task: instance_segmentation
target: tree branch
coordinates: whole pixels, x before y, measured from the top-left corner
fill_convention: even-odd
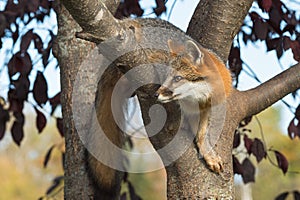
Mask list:
[[[241,97],[240,103],[246,108],[245,111],[244,117],[252,116],[262,111],[276,102],[288,94],[295,91],[300,88],[300,64],[298,63],[276,76],[264,83],[253,89],[248,90],[240,93]]]
[[[114,1],[104,0],[100,1],[94,0],[87,1],[75,0],[62,0],[62,2],[72,16],[78,24],[82,27],[83,31],[77,35],[79,38],[88,40],[94,42],[98,43],[110,37],[118,35],[121,29],[119,21],[114,17],[112,13],[116,11],[119,1]]]

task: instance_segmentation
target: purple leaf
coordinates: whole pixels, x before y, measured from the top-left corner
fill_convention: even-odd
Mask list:
[[[47,122],[45,115],[35,107],[34,107],[37,114],[36,119],[36,126],[37,128],[39,133],[41,133],[45,127]]]
[[[27,33],[22,36],[20,47],[20,51],[23,53],[26,52],[33,38],[33,29],[29,29],[31,30],[27,31]]]
[[[243,167],[239,162],[238,159],[234,156],[232,156],[233,162],[233,170],[235,174],[240,174],[241,176],[244,172]]]
[[[9,122],[9,115],[8,111],[4,109],[1,103],[0,104],[0,141],[4,136],[6,128],[6,124],[8,120]]]
[[[260,139],[255,138],[251,146],[251,151],[256,158],[256,159],[258,163],[264,158],[266,158],[267,153],[266,152],[263,144]]]
[[[285,193],[282,193],[275,198],[275,200],[285,200],[289,193],[287,192],[283,192]]]
[[[285,156],[281,153],[275,150],[274,152],[276,156],[277,164],[278,162],[278,167],[281,169],[284,174],[286,173],[288,169],[288,165],[289,165],[287,160]]]
[[[235,131],[233,143],[233,148],[237,148],[240,144],[240,133],[237,131]]]
[[[61,118],[57,118],[56,121],[56,125],[58,129],[61,136],[64,137],[63,126],[63,119]]]
[[[43,163],[43,167],[46,168],[49,160],[51,156],[52,152],[53,148],[54,150],[55,145],[52,145],[48,150]]]
[[[243,173],[242,175],[243,181],[245,184],[250,182],[254,182],[255,180],[254,176],[255,174],[255,168],[254,166],[248,158],[245,158],[242,164],[243,169]]]
[[[247,150],[248,154],[251,154],[251,149],[253,142],[253,140],[247,137],[249,136],[245,135],[244,136],[244,144]]]
[[[47,102],[48,98],[47,92],[48,90],[47,82],[42,72],[38,72],[34,83],[33,90],[33,96],[38,105],[45,104]]]

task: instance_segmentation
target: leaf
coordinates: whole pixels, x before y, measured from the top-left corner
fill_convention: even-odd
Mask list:
[[[64,176],[60,176],[56,177],[53,181],[53,184],[49,187],[46,193],[48,195],[53,194],[51,193],[55,194],[55,192],[56,192],[62,187],[63,187],[64,180]]]
[[[56,125],[58,129],[61,136],[64,137],[63,126],[63,119],[61,118],[56,118]]]
[[[16,118],[11,129],[12,137],[14,142],[19,146],[20,146],[20,144],[24,137],[24,133],[23,129],[24,123],[24,115],[21,113],[14,113],[14,114]]]
[[[298,119],[298,124],[296,127],[295,120],[294,118],[293,121],[292,119],[288,127],[288,134],[291,139],[293,139],[297,137],[297,135],[300,139],[300,123]]]
[[[299,192],[295,190],[294,192],[293,190],[294,199],[296,200],[300,200],[300,193]]]
[[[240,57],[240,49],[237,47],[233,47],[232,45],[228,59],[230,70],[234,73],[235,77],[238,77],[242,69],[242,61]]]
[[[293,57],[296,61],[300,62],[300,42],[296,40],[295,41],[291,41],[290,44],[290,48],[291,48],[293,53]]]
[[[238,159],[234,156],[232,156],[233,162],[233,170],[235,174],[240,174],[241,176],[244,172],[243,167],[239,162]]]
[[[280,29],[280,24],[282,20],[283,19],[281,13],[280,15],[281,10],[275,9],[271,9],[269,13],[269,17],[270,17],[268,21],[269,21],[269,23],[276,32],[281,35],[282,31]],[[281,9],[280,7],[279,9]]]
[[[256,158],[256,159],[258,163],[264,158],[266,158],[267,153],[266,152],[263,144],[262,141],[256,138],[255,138],[251,146],[251,151]]]
[[[160,16],[162,13],[166,11],[165,1],[163,0],[156,0],[156,3],[157,7],[153,9],[153,10],[156,15],[156,16]]]
[[[51,112],[51,116],[53,114],[57,106],[61,104],[60,100],[61,94],[61,92],[58,93],[53,97],[49,99],[50,104],[52,108]]]
[[[243,170],[242,176],[243,180],[243,181],[245,184],[251,182],[255,182],[255,177],[254,179],[255,172],[255,168],[254,166],[248,158],[245,158],[242,164]]]
[[[295,117],[299,122],[300,120],[300,103],[296,109],[295,113]]]
[[[272,5],[272,0],[261,0],[261,7],[267,12],[269,12]]]
[[[252,116],[248,117],[247,117],[240,122],[239,126],[242,127],[243,127],[249,124],[252,120]]]
[[[52,145],[48,150],[43,163],[43,167],[46,168],[49,160],[51,156],[53,150],[55,146],[56,145]]]
[[[130,182],[128,182],[128,185],[130,197],[131,200],[141,200],[141,199],[136,193],[134,188]]]
[[[33,96],[38,105],[45,104],[47,102],[48,98],[47,92],[48,90],[47,82],[43,74],[43,73],[38,71],[34,84],[33,89]]]
[[[9,111],[16,112],[22,112],[24,105],[24,101],[17,99],[16,94],[15,96],[15,91],[11,89],[8,92],[9,107]]]
[[[18,52],[12,56],[7,65],[8,66],[8,70],[10,78],[16,74],[18,72],[19,72],[23,75],[26,76],[31,72],[32,68],[32,64],[30,56],[27,52],[24,53]]]
[[[286,173],[288,169],[288,165],[289,165],[287,160],[285,156],[281,153],[275,150],[274,152],[275,154],[278,165],[278,166],[282,171],[285,174]]]
[[[300,200],[300,195],[299,191],[293,191],[294,200]]]
[[[253,140],[247,137],[249,136],[245,135],[244,136],[244,144],[246,148],[249,155],[251,154],[251,150],[253,149],[251,149],[253,142]]]
[[[11,83],[14,87],[12,88],[15,88],[10,90],[13,92],[14,97],[20,101],[24,101],[27,100],[28,95],[29,91],[30,83],[29,78],[26,76],[20,75],[18,79],[16,80],[12,80]]]
[[[4,136],[6,128],[6,124],[9,120],[9,115],[8,111],[4,109],[1,103],[0,104],[0,141]]]
[[[35,107],[34,108],[37,114],[36,119],[36,126],[38,130],[39,133],[41,133],[45,127],[47,122],[45,115]]]
[[[285,200],[289,193],[290,192],[285,192],[283,193],[282,193],[275,198],[275,200]]]
[[[27,33],[22,36],[20,46],[20,50],[22,53],[26,52],[33,38],[33,29],[29,29],[31,30],[27,31]]]
[[[123,192],[120,197],[120,200],[126,200],[127,199],[126,194],[126,192]]]
[[[237,131],[235,131],[234,136],[233,144],[233,148],[237,148],[240,144],[240,133]]]
[[[267,39],[266,42],[267,47],[267,51],[270,51],[276,49],[278,45],[279,47],[280,43],[280,38],[275,38],[273,39]]]
[[[34,33],[33,35],[33,39],[35,47],[38,51],[41,55],[42,54],[44,50],[43,47],[43,42],[38,34]]]
[[[268,24],[260,19],[254,21],[253,30],[256,37],[261,40],[265,40],[267,38],[268,32]]]

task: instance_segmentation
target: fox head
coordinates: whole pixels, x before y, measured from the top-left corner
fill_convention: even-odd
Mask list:
[[[170,63],[171,71],[159,89],[156,91],[155,96],[160,102],[165,103],[175,100],[183,100],[196,101],[204,104],[210,101],[213,94],[217,94],[221,96],[226,96],[227,91],[224,90],[224,83],[229,82],[229,86],[225,86],[231,88],[231,76],[229,72],[225,73],[225,79],[230,79],[230,81],[224,81],[222,71],[220,74],[220,65],[224,70],[228,71],[222,62],[218,58],[210,57],[216,55],[210,55],[209,51],[199,46],[191,40],[186,41],[184,45],[175,43],[169,39],[168,44],[171,55]],[[219,99],[223,97],[215,97]]]

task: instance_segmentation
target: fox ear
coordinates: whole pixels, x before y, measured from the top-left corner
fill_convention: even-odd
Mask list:
[[[174,41],[170,39],[166,42],[168,42],[168,47],[171,54],[179,54],[184,51],[185,48],[183,44],[181,44],[178,42]]]
[[[200,65],[201,64],[202,56],[203,56],[201,50],[200,50],[198,45],[194,42],[192,40],[188,40],[188,42],[187,40],[185,44],[186,46],[186,51],[187,55],[192,62],[192,63],[196,65]]]

